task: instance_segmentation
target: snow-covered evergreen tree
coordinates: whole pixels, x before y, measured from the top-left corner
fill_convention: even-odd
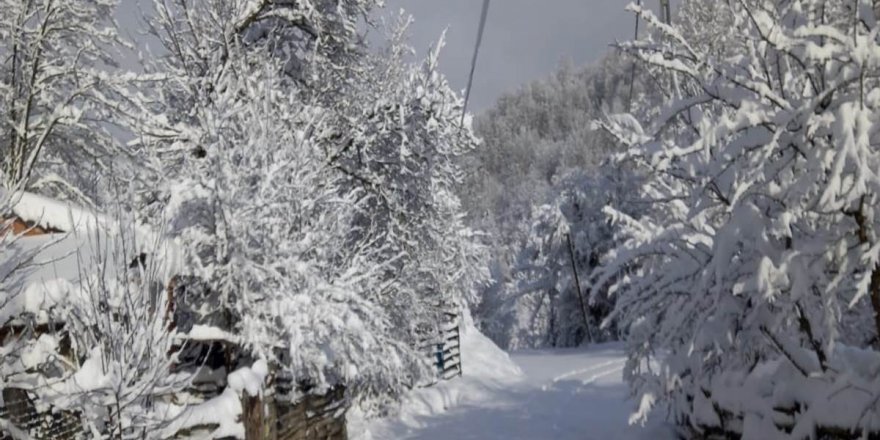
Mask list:
[[[511,279],[502,283],[486,294],[477,310],[483,321],[483,330],[499,344],[510,348],[559,346],[566,347],[618,338],[614,326],[600,327],[613,305],[606,296],[589,296],[596,267],[614,245],[613,229],[602,211],[606,205],[624,206],[627,202],[624,191],[632,185],[630,181],[620,181],[606,168],[596,177],[580,174],[569,175],[558,184],[558,198],[551,203],[536,208],[528,238],[518,250],[517,258],[510,268]]]
[[[632,70],[633,60],[619,53],[609,53],[593,65],[578,69],[565,62],[551,77],[527,85],[517,92],[502,97],[495,106],[477,119],[476,132],[483,138],[483,145],[464,157],[465,179],[461,190],[470,223],[486,231],[493,250],[493,281],[483,290],[475,318],[496,343],[506,347],[567,346],[591,340],[583,323],[590,322],[591,332],[599,340],[613,335],[598,329],[598,320],[584,318],[583,310],[607,308],[607,304],[591,306],[586,297],[582,306],[575,286],[567,237],[571,236],[582,289],[589,290],[593,266],[611,244],[611,231],[601,211],[606,203],[628,203],[623,196],[632,178],[627,168],[617,169],[602,166],[612,152],[619,149],[615,140],[604,131],[595,129],[593,121],[605,114],[622,111],[628,107],[631,80],[633,97],[642,102],[658,99],[649,89],[650,73],[642,68]]]
[[[635,7],[654,30],[648,38],[624,45],[668,86],[670,102],[640,120],[627,114],[609,118],[604,126],[630,149],[618,157],[619,163],[635,167],[648,177],[638,193],[649,210],[639,219],[608,209],[627,242],[616,249],[595,289],[612,281],[616,289],[616,318],[629,337],[630,359],[627,373],[642,402],[634,420],[641,420],[657,402],[668,402],[672,419],[702,435],[722,433],[750,438],[814,438],[826,435],[876,435],[878,417],[876,372],[880,309],[880,281],[876,237],[877,159],[878,59],[877,26],[871,1],[848,2],[752,0],[737,2],[712,2],[717,22],[684,15],[674,27],[663,24],[651,14]],[[724,23],[725,30],[707,25]],[[659,355],[662,366],[652,364]]]

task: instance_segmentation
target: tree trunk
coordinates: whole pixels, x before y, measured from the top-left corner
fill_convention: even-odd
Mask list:
[[[875,346],[880,346],[880,267],[875,266],[871,274],[870,288],[870,297],[874,315],[874,321],[876,333],[875,340]]]
[[[876,265],[871,270],[871,277],[869,287],[869,294],[874,316],[875,333],[874,346],[880,346],[880,266]],[[867,218],[864,212],[865,202],[865,196],[861,196],[859,208],[851,213],[858,227],[858,237],[861,244],[866,245],[870,245],[871,237]],[[878,11],[878,6],[880,2],[875,0],[875,12]]]

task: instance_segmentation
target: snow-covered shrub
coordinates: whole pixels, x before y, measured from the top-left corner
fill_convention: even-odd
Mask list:
[[[171,373],[175,357],[173,348],[180,343],[170,325],[165,286],[177,263],[173,248],[123,226],[114,230],[101,228],[17,239],[4,255],[3,264],[18,264],[18,272],[3,290],[16,300],[2,304],[0,315],[6,317],[2,323],[6,329],[15,329],[2,345],[2,388],[25,391],[33,402],[36,420],[51,420],[35,428],[50,438],[77,431],[94,438],[161,438],[157,430],[172,422],[176,414],[167,410],[167,402],[188,384],[188,375]]]
[[[876,127],[880,116],[878,28],[870,1],[832,2],[813,0],[752,0],[738,2],[712,2],[727,30],[707,29],[703,21],[664,25],[649,13],[634,6],[654,30],[651,37],[622,46],[642,60],[668,88],[669,102],[646,119],[623,115],[606,119],[605,127],[631,149],[617,158],[648,176],[638,193],[648,210],[636,219],[612,208],[607,211],[626,239],[604,266],[595,289],[613,281],[617,305],[613,314],[629,337],[628,377],[642,401],[634,421],[642,420],[656,403],[668,403],[673,420],[699,434],[741,435],[747,438],[814,438],[824,435],[851,437],[880,434],[880,383],[877,379],[880,326],[880,276],[876,219],[880,185]]]

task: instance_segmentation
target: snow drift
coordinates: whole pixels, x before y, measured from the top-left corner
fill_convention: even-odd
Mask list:
[[[365,419],[365,415],[362,411],[354,410],[349,414],[349,431],[354,440],[378,440],[386,438],[398,426],[419,427],[423,419],[440,414],[454,407],[472,403],[476,403],[492,398],[494,390],[508,386],[522,378],[523,373],[506,352],[499,348],[476,328],[470,316],[466,314],[463,318],[461,326],[462,377],[415,389],[403,397],[397,412],[387,419],[369,421]]]

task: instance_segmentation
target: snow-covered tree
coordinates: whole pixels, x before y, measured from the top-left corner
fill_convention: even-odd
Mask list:
[[[408,23],[404,20],[394,29],[388,46],[382,54],[366,57],[360,67],[362,72],[333,106],[337,131],[327,146],[329,163],[347,179],[346,187],[365,192],[372,199],[358,224],[385,249],[382,258],[396,260],[383,277],[391,283],[386,291],[376,293],[375,300],[390,312],[401,338],[416,346],[425,331],[436,331],[443,307],[465,307],[474,302],[475,285],[485,277],[485,252],[479,236],[465,224],[461,205],[455,192],[461,180],[458,158],[476,148],[477,142],[468,123],[461,125],[462,100],[449,86],[438,70],[438,57],[443,44],[442,39],[422,64],[410,65],[403,60],[409,50],[402,39]]]
[[[510,348],[553,346],[576,346],[586,342],[596,342],[618,338],[613,325],[602,329],[600,325],[613,306],[605,296],[590,296],[591,284],[596,274],[595,269],[614,243],[613,230],[602,210],[607,205],[623,206],[628,202],[623,193],[630,183],[617,181],[610,170],[604,169],[598,176],[594,178],[584,174],[572,174],[559,182],[557,199],[552,203],[537,207],[528,238],[518,250],[517,258],[510,268],[510,279],[486,294],[482,299],[478,312],[483,320],[484,331],[498,343]]]
[[[353,26],[348,34],[327,25],[332,36],[301,31],[300,14],[316,14],[311,19],[337,21],[333,14],[344,12],[352,27],[370,2],[343,2],[350,5],[325,11],[331,2],[312,11],[300,3],[177,2],[172,9],[159,2],[152,27],[169,52],[148,68],[158,87],[145,90],[139,100],[144,117],[139,125],[140,147],[152,160],[148,166],[157,182],[142,191],[145,219],[169,222],[168,230],[182,241],[191,270],[233,315],[230,324],[251,356],[274,361],[298,380],[311,381],[316,393],[341,382],[353,393],[394,394],[432,374],[425,354],[419,351],[417,323],[435,327],[440,302],[464,306],[482,270],[482,249],[462,222],[460,207],[452,190],[457,171],[449,158],[476,143],[468,131],[459,134],[460,101],[436,72],[436,54],[425,67],[404,65],[401,52],[388,60],[366,53]],[[311,43],[301,48],[285,29]],[[338,41],[339,49],[325,52],[329,40]]]
[[[610,282],[615,285],[616,307],[614,315],[630,340],[627,374],[642,402],[633,420],[641,420],[658,402],[668,402],[672,419],[700,434],[740,435],[746,438],[813,438],[829,435],[847,438],[880,433],[876,367],[880,362],[880,274],[876,236],[877,177],[878,63],[877,23],[870,1],[832,2],[813,0],[751,0],[734,2],[712,2],[724,31],[697,17],[682,16],[674,26],[663,25],[649,12],[633,7],[654,30],[648,38],[623,45],[669,86],[670,102],[640,120],[628,114],[608,118],[604,125],[629,150],[617,159],[648,176],[638,193],[648,210],[639,219],[609,208],[608,212],[626,240],[606,263],[593,293]]]
[[[251,355],[275,361],[295,377],[312,380],[317,392],[342,382],[355,392],[360,387],[398,392],[414,375],[403,370],[420,361],[408,358],[410,349],[389,337],[390,330],[386,312],[370,301],[370,296],[386,287],[376,274],[385,266],[371,258],[372,250],[349,239],[356,217],[370,200],[357,192],[340,191],[340,174],[327,165],[318,140],[327,134],[320,109],[304,106],[278,82],[278,71],[267,67],[223,86],[224,94],[214,94],[215,106],[202,112],[200,143],[206,155],[188,161],[185,174],[169,180],[171,198],[166,208],[173,226],[189,250],[193,274],[203,279],[212,290],[220,294],[221,306],[234,311],[234,332]]]
[[[506,265],[516,251],[506,249],[508,244],[518,243],[527,237],[532,206],[553,202],[556,197],[560,182],[569,174],[575,172],[593,173],[615,148],[613,140],[603,132],[591,128],[592,122],[606,113],[623,111],[628,103],[631,60],[616,53],[609,53],[592,65],[576,67],[565,61],[552,75],[524,86],[518,91],[502,96],[495,105],[476,118],[475,131],[484,144],[464,157],[465,179],[461,189],[464,205],[473,224],[491,234],[496,253]],[[636,70],[634,94],[643,95],[644,70]]]
[[[564,62],[554,74],[499,99],[498,103],[477,119],[475,127],[484,144],[462,158],[465,176],[461,191],[470,224],[486,231],[493,250],[493,281],[484,289],[475,316],[484,331],[502,346],[574,345],[587,340],[582,309],[574,285],[566,236],[571,233],[583,289],[589,289],[591,267],[587,262],[596,257],[593,248],[607,249],[611,241],[599,243],[601,234],[611,234],[601,212],[604,204],[619,200],[631,177],[627,168],[617,169],[602,166],[612,152],[619,150],[616,140],[605,132],[594,128],[593,121],[608,113],[623,111],[628,107],[631,81],[634,99],[643,102],[659,100],[660,95],[648,85],[654,80],[645,68],[632,69],[634,59],[617,52],[607,54],[597,63],[578,69]],[[571,216],[591,219],[574,221]]]
[[[107,123],[115,120],[109,112],[112,104],[110,89],[118,85],[103,72],[115,65],[114,50],[120,47],[116,26],[112,19],[116,3],[112,1],[84,0],[5,0],[0,3],[0,57],[3,61],[0,67],[0,175],[5,188],[33,189],[82,202],[93,202],[104,184],[99,176],[126,162],[126,157],[109,131]]]

